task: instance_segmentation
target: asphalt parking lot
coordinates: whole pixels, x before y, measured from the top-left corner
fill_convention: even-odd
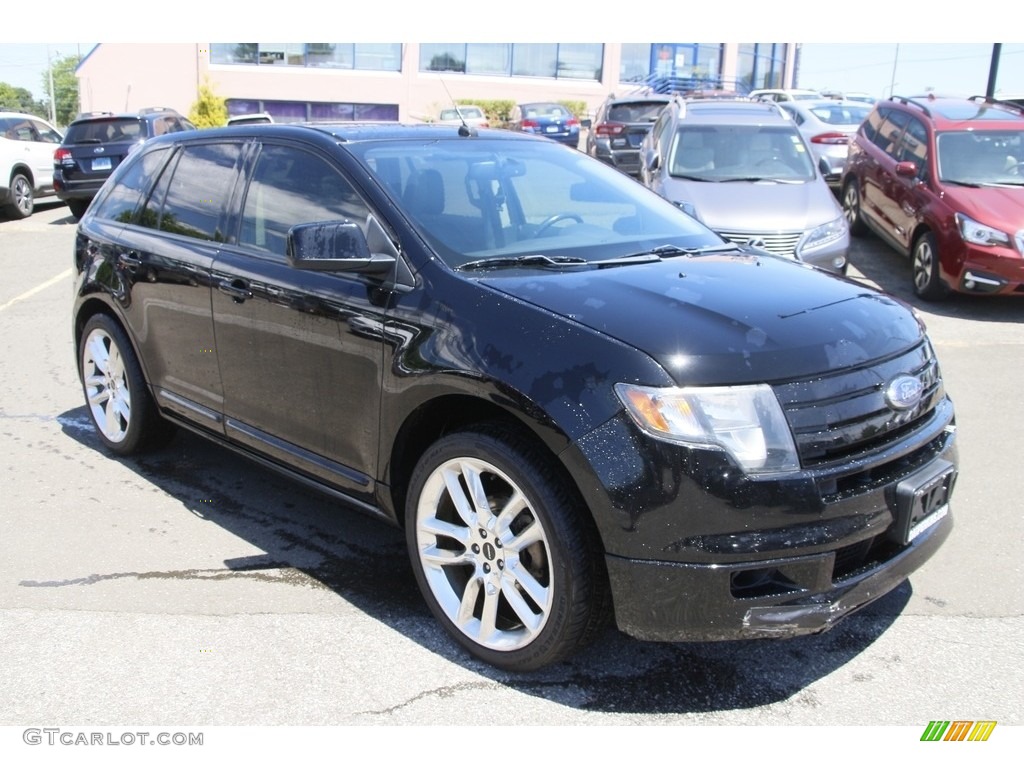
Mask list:
[[[164,450],[137,460],[114,460],[104,453],[89,427],[73,358],[70,319],[74,222],[61,204],[46,203],[27,221],[0,220],[0,355],[0,430],[3,436],[3,534],[0,544],[1,725],[47,724],[356,725],[641,725],[926,725],[933,719],[995,720],[1001,725],[1024,725],[1022,518],[1017,486],[1024,424],[1024,300],[959,298],[931,307],[911,300],[909,265],[872,238],[854,241],[851,276],[912,302],[928,324],[958,413],[961,472],[953,502],[955,530],[944,548],[911,581],[824,636],[782,641],[648,645],[609,631],[592,647],[571,661],[525,677],[495,671],[459,652],[432,620],[413,583],[401,534],[185,433]]]

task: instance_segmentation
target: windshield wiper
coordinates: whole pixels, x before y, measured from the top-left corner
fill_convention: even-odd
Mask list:
[[[698,256],[713,253],[731,252],[739,250],[739,246],[735,243],[727,242],[721,244],[687,248],[668,244],[659,246],[640,252],[616,258],[590,263],[598,266],[609,264],[653,261],[660,260],[665,257],[682,256]]]
[[[740,177],[717,179],[720,183],[741,182],[762,182],[766,181],[771,182],[787,184],[797,184],[805,182],[807,179],[798,179],[756,176],[751,176],[747,177]]]
[[[467,262],[454,268],[460,271],[469,271],[481,269],[528,266],[548,267],[588,265],[585,259],[574,257],[552,257],[542,254],[531,254],[514,257],[493,257]]]

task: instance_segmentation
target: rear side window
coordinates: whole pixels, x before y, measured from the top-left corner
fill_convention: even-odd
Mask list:
[[[208,241],[223,242],[225,238],[223,228],[226,217],[226,209],[237,175],[242,145],[235,143],[211,143],[184,146],[171,173],[166,173],[144,209],[142,224],[164,231]]]
[[[165,148],[157,151],[147,152],[126,167],[115,183],[110,185],[106,194],[96,205],[94,215],[101,218],[127,223],[131,221],[133,215],[143,195],[166,160],[169,150]]]

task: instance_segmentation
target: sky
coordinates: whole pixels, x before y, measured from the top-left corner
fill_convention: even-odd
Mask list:
[[[892,0],[859,0],[855,5],[829,6],[802,0],[789,0],[769,6],[749,0],[735,0],[726,18],[720,3],[698,8],[672,0],[648,0],[634,19],[616,13],[611,27],[596,13],[552,6],[515,15],[507,5],[496,25],[492,3],[450,5],[449,13],[437,13],[438,5],[407,0],[376,0],[363,6],[350,6],[334,20],[347,22],[331,26],[331,36],[361,41],[472,42],[558,41],[563,42],[664,42],[650,38],[653,31],[666,29],[659,21],[671,22],[672,41],[712,42],[733,41],[803,43],[798,86],[822,89],[864,91],[874,96],[919,95],[929,90],[961,96],[986,92],[996,24],[974,23],[979,19],[1010,19],[998,0],[971,0],[967,15],[964,0],[932,0],[925,15],[902,20],[894,15]],[[107,42],[196,42],[214,40],[258,40],[317,41],[324,35],[321,0],[288,0],[289,14],[240,16],[229,7],[216,8],[207,0],[176,0],[174,15],[161,14],[159,25],[139,25],[136,18],[101,15],[94,20],[74,11],[76,33],[82,38]],[[47,25],[38,25],[35,10],[20,4],[4,11],[0,40],[0,81],[29,90],[37,100],[43,98],[42,78],[49,56],[89,53],[94,43],[61,42],[47,35]],[[1005,93],[1024,93],[1024,42],[1003,43],[996,88]],[[50,0],[48,16],[61,19],[60,7],[76,8],[72,0]],[[1021,15],[1008,28],[1019,36]],[[831,8],[828,21],[822,17],[824,7]]]

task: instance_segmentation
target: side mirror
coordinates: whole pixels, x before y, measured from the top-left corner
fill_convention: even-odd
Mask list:
[[[908,161],[897,162],[895,168],[895,172],[897,176],[912,178],[916,177],[918,174],[918,169],[915,163]]]
[[[589,130],[592,126],[592,120],[589,118],[585,118],[580,121],[581,128]]]
[[[289,230],[287,241],[287,258],[289,265],[296,269],[314,271],[337,271],[382,274],[391,273],[396,259],[389,255],[371,252],[367,239],[357,224],[346,221],[331,221],[296,225]]]

